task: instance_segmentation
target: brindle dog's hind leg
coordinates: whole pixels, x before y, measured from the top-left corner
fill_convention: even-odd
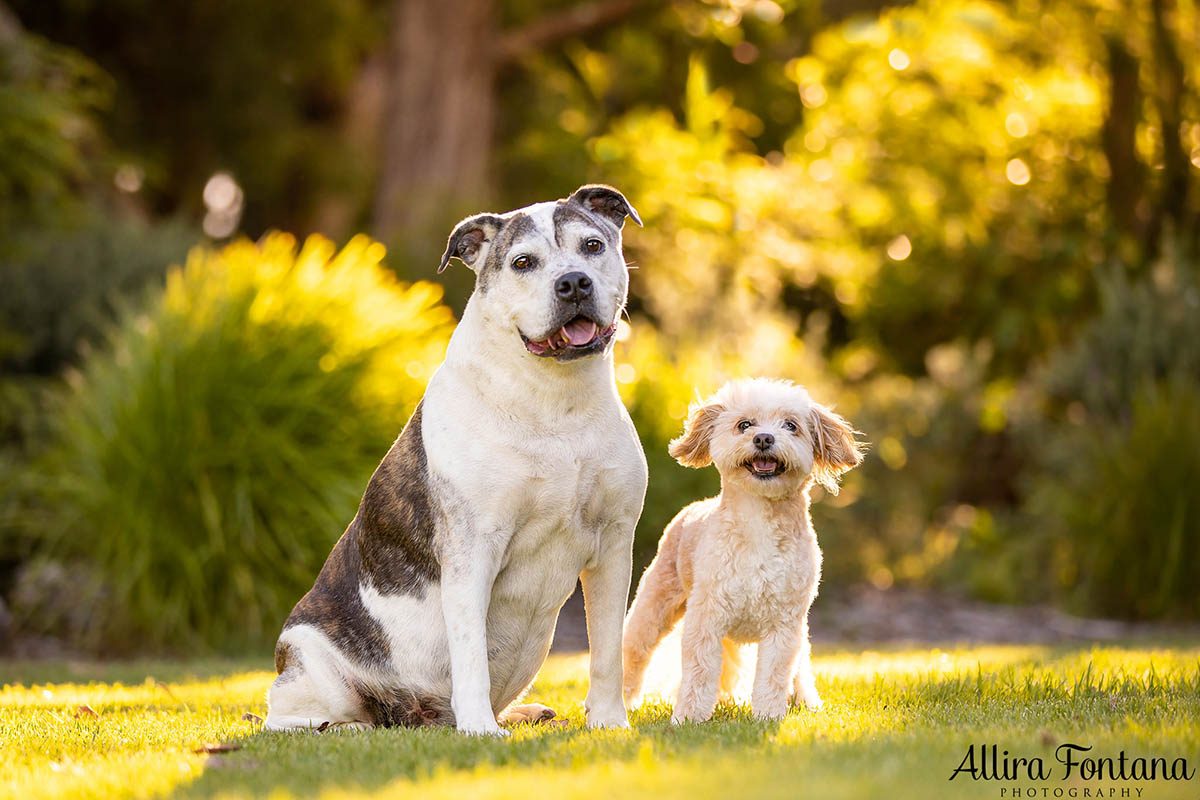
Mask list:
[[[295,643],[281,644],[277,650],[277,665],[282,670],[268,691],[269,712],[264,724],[264,730],[324,730],[333,726],[360,727],[373,727],[373,721],[365,715],[361,696],[348,683],[337,668],[331,648],[321,648],[317,642],[309,640],[302,647]]]

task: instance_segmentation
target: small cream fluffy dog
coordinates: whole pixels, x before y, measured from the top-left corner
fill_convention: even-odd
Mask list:
[[[836,494],[838,476],[860,463],[864,446],[846,420],[812,400],[805,389],[784,380],[752,379],[731,382],[691,411],[682,436],[670,443],[669,451],[682,465],[699,468],[714,462],[721,476],[721,495],[686,506],[666,528],[656,556],[641,581],[624,630],[624,692],[627,703],[638,694],[652,653],[682,615],[682,678],[672,722],[707,720],[713,712],[719,689],[728,691],[737,680],[737,643],[758,642],[758,659],[751,699],[754,714],[762,719],[785,716],[790,695],[798,695],[811,710],[822,706],[811,669],[807,616],[819,582],[821,556],[809,515],[809,489],[815,481]]]

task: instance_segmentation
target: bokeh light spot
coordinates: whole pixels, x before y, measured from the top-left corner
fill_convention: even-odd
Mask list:
[[[908,258],[912,252],[912,247],[911,242],[906,235],[902,234],[889,241],[886,250],[888,257],[895,261],[902,261]]]
[[[894,70],[901,71],[907,69],[911,62],[907,54],[902,49],[892,49],[888,56],[888,63]]]
[[[140,190],[143,184],[144,176],[143,171],[137,166],[130,164],[122,164],[116,171],[114,175],[114,184],[121,191],[127,193],[135,193]]]
[[[205,234],[213,238],[224,238],[230,236],[236,229],[243,209],[244,199],[243,191],[231,174],[222,171],[213,174],[206,183],[201,196],[207,209],[202,226]]]
[[[754,63],[759,58],[759,50],[754,44],[744,41],[735,45],[732,49],[732,58],[740,64],[747,65]]]
[[[823,182],[831,180],[834,176],[834,170],[832,162],[828,159],[821,158],[812,162],[809,167],[809,173],[813,180]]]
[[[828,97],[827,92],[821,84],[815,83],[811,83],[803,86],[800,91],[802,101],[805,106],[811,108],[819,107],[825,103]]]
[[[1029,131],[1028,125],[1023,115],[1014,111],[1006,116],[1005,123],[1005,129],[1013,138],[1021,138],[1027,135]]]
[[[1029,167],[1026,162],[1019,158],[1013,158],[1007,163],[1005,172],[1008,180],[1015,185],[1022,186],[1028,183],[1031,178],[1031,172]]]

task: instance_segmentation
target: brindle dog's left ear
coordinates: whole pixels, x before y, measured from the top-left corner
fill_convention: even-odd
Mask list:
[[[441,273],[445,270],[451,258],[457,258],[473,270],[481,254],[485,252],[484,246],[490,242],[503,224],[503,218],[493,214],[477,214],[463,220],[456,226],[451,235],[437,271]]]
[[[630,217],[640,228],[643,224],[637,212],[621,192],[612,187],[601,184],[591,184],[580,187],[568,198],[568,202],[576,203],[614,223],[618,229],[623,227],[625,216]]]

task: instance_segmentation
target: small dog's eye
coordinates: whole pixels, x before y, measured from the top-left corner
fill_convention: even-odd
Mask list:
[[[737,425],[737,429],[741,432],[745,432],[752,425],[751,421],[747,420],[741,420]]]
[[[604,245],[602,241],[596,238],[590,238],[585,241],[584,246],[585,251],[590,254],[596,254],[602,252],[604,248]]]
[[[512,267],[517,270],[523,270],[528,268],[531,264],[531,260],[529,256],[525,255],[520,255],[512,261]]]
[[[790,432],[797,433],[798,428],[795,422],[791,420],[787,420],[783,423],[783,427]]]

